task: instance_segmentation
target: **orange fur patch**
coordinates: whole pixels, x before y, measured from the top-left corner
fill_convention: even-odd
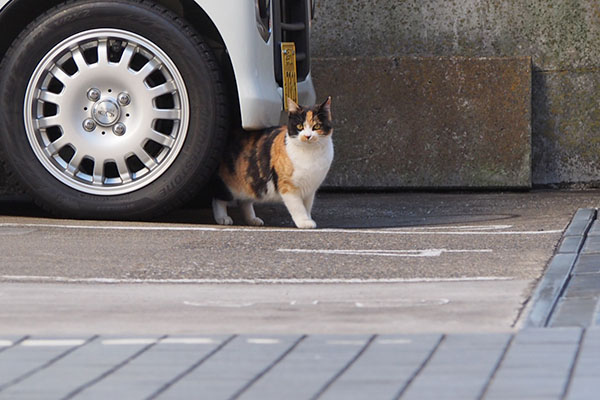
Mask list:
[[[307,111],[306,118],[306,122],[307,122],[309,127],[312,127],[314,124],[313,118],[314,116],[312,111]]]
[[[237,172],[232,174],[228,168],[223,164],[221,165],[219,173],[224,183],[233,191],[239,193],[243,193],[249,195],[253,194],[250,186],[246,180],[240,172],[242,171],[246,171],[248,167],[248,159],[245,155],[237,158],[235,165],[235,171]]]
[[[294,170],[292,163],[285,148],[285,140],[287,129],[282,127],[280,134],[275,139],[271,148],[271,163],[277,174],[278,178],[277,186],[279,193],[284,194],[290,192],[294,192],[298,190],[296,186],[292,182],[292,177]]]

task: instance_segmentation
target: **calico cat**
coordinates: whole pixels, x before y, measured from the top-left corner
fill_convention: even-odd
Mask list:
[[[236,132],[230,138],[222,161],[213,185],[216,188],[212,203],[213,213],[216,223],[223,225],[232,225],[234,221],[227,215],[227,206],[239,203],[247,225],[264,226],[264,221],[256,216],[253,205],[256,202],[284,202],[297,228],[316,228],[316,224],[310,215],[316,191],[324,180],[332,162],[334,153],[332,139],[331,96],[324,103],[311,107],[302,107],[287,98],[289,112],[287,125],[254,132]]]

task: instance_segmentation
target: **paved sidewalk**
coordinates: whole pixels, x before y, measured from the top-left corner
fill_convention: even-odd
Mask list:
[[[0,399],[182,399],[186,398],[225,399],[436,399],[597,399],[600,388],[600,328],[539,328],[523,330],[515,334],[350,335],[220,336],[180,337],[84,337],[74,338],[12,337],[0,339]]]
[[[525,325],[531,327],[564,327],[575,326],[586,327],[592,324],[600,324],[600,223],[597,209],[579,209],[565,231],[558,248],[537,288],[532,300],[533,306]]]

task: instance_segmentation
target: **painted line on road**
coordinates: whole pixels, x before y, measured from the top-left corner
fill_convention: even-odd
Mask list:
[[[13,345],[15,343],[9,340],[0,340],[0,347],[9,347]]]
[[[193,226],[134,226],[112,225],[80,225],[58,224],[44,224],[0,223],[0,227],[19,227],[48,228],[78,230],[155,231],[209,232],[217,232],[272,233],[331,233],[364,234],[403,235],[537,235],[560,234],[563,230],[514,231],[483,231],[479,230],[463,231],[445,231],[433,230],[438,228],[430,228],[431,230],[422,230],[426,228],[415,228],[416,230],[396,230],[399,228],[384,229],[333,229],[329,228],[321,229],[272,228],[265,227],[261,228],[246,227],[234,228],[203,227]]]
[[[249,338],[245,341],[250,344],[260,344],[264,345],[273,344],[278,344],[282,341],[280,339],[262,338]]]
[[[388,228],[394,230],[400,230],[408,228],[418,230],[448,230],[452,229],[459,230],[473,230],[477,231],[482,230],[504,230],[509,229],[513,227],[513,225],[500,225],[495,224],[491,225],[451,225],[435,226],[435,225],[417,226],[392,228]]]
[[[399,345],[410,344],[414,341],[410,339],[380,339],[375,342],[376,344],[387,345]]]
[[[228,303],[220,301],[193,302],[191,301],[183,301],[184,305],[196,307],[214,307],[235,308],[239,308],[250,307],[256,304],[251,302],[237,303]]]
[[[161,340],[160,338],[152,339],[154,338],[126,338],[106,339],[101,341],[101,345],[114,346],[143,345],[147,345],[156,343],[161,344],[181,344],[185,345],[208,344],[218,343],[216,340],[204,337],[185,337],[183,338],[165,338]]]
[[[20,343],[21,346],[32,347],[52,347],[75,346],[79,346],[85,343],[85,340],[81,339],[28,339]]]
[[[102,340],[102,345],[146,345],[156,343],[160,340],[159,339],[147,338],[125,338],[123,339],[110,339]]]
[[[438,257],[445,253],[491,253],[494,251],[490,249],[461,250],[435,249],[409,250],[386,250],[340,249],[287,249],[279,248],[278,252],[300,253],[317,254],[352,255],[359,256],[374,256],[397,257]]]
[[[434,283],[457,282],[498,281],[510,281],[516,279],[512,277],[498,276],[468,277],[444,278],[394,278],[372,279],[341,278],[321,279],[316,279],[310,278],[306,279],[292,278],[288,279],[284,278],[274,279],[129,279],[107,278],[74,278],[64,277],[40,276],[0,275],[0,281],[25,282],[81,283],[84,284],[92,283],[105,284],[372,284],[381,283],[385,284],[390,283]]]
[[[210,338],[205,338],[201,337],[199,338],[166,338],[164,339],[159,343],[164,344],[212,344],[219,343],[221,342]]]

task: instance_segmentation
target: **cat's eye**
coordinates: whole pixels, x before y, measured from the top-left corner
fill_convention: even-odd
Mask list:
[[[295,127],[299,130],[303,130],[304,128],[303,124],[299,124]]]
[[[321,129],[321,125],[320,124],[316,124],[313,126],[313,130],[319,130]]]

